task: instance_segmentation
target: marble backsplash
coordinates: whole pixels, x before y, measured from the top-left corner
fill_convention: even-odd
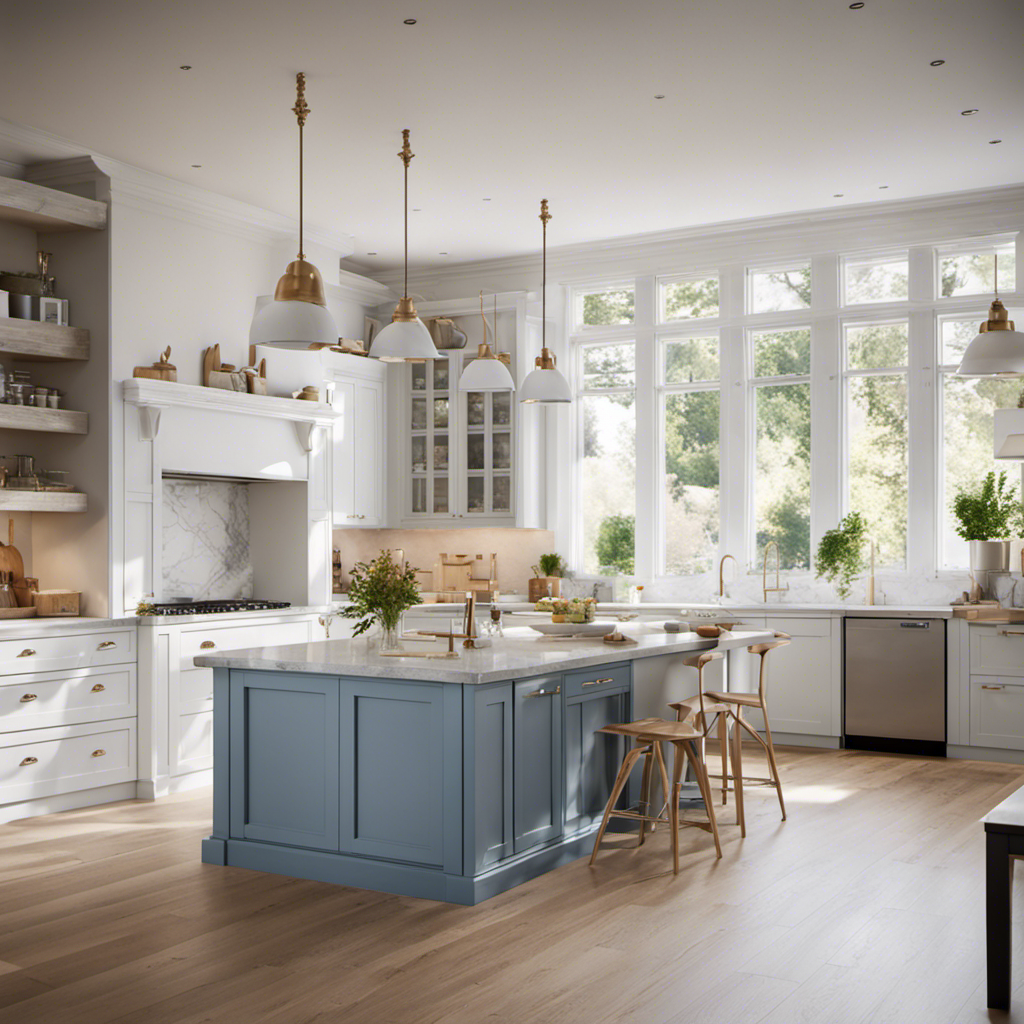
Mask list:
[[[200,600],[253,597],[253,571],[250,553],[249,492],[246,484],[223,481],[164,479],[163,484],[163,600],[186,596]]]

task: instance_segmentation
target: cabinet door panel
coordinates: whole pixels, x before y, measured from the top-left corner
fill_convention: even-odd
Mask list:
[[[355,512],[360,516],[359,525],[380,525],[382,518],[383,474],[383,382],[357,382],[354,388],[355,425],[359,435],[354,444],[354,474]]]
[[[246,739],[231,746],[231,829],[234,836],[322,849],[338,850],[338,680],[331,678],[265,673],[231,673],[232,736]]]
[[[563,785],[562,746],[562,701],[560,676],[548,676],[517,683],[514,688],[513,789],[514,849],[516,853],[558,837],[562,832]]]
[[[767,656],[767,706],[773,731],[824,736],[833,734],[832,723],[831,637],[801,636],[787,646],[771,651]],[[762,728],[760,711],[745,711],[745,717],[757,728]],[[757,659],[751,655],[751,686],[757,689]]]
[[[1019,750],[1024,749],[1024,684],[1019,677],[1007,676],[970,676],[970,742],[972,746]]]
[[[333,520],[335,526],[350,526],[356,523],[357,510],[355,506],[354,455],[355,451],[354,440],[355,418],[354,386],[351,382],[336,381],[334,385],[333,409],[340,414],[333,425],[333,469],[332,473],[333,503]]]
[[[471,737],[471,746],[467,753],[464,784],[467,806],[467,820],[473,824],[467,835],[466,861],[471,873],[477,873],[513,853],[513,688],[511,683],[491,688],[468,687],[467,714],[472,718],[467,724],[467,736]]]
[[[620,737],[596,733],[602,726],[629,720],[629,691],[614,692],[600,692],[567,702],[565,710],[566,764],[565,828],[567,834],[584,828],[600,820],[624,754],[624,740]],[[628,797],[624,791],[619,806],[625,806]]]

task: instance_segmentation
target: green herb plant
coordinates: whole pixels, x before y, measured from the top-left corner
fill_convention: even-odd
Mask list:
[[[1015,498],[1012,487],[1007,484],[1007,474],[1004,470],[997,478],[994,471],[990,471],[981,484],[959,489],[952,502],[952,510],[957,521],[956,532],[965,541],[983,541],[1007,538],[1011,532],[1011,521],[1019,521],[1021,514],[1021,503]]]
[[[862,549],[867,536],[867,524],[860,512],[852,512],[843,518],[837,527],[824,533],[818,547],[815,562],[817,578],[824,578],[834,586],[841,599],[845,599],[849,594],[852,581],[864,568]]]
[[[544,577],[565,577],[567,566],[562,556],[556,553],[541,554],[537,565],[532,566],[532,570],[537,578]]]
[[[352,568],[349,595],[350,604],[341,612],[345,617],[360,619],[353,631],[354,637],[362,634],[378,621],[386,631],[397,628],[402,612],[420,603],[420,589],[416,580],[416,570],[407,562],[401,564],[394,561],[390,551],[385,549],[368,564],[363,562],[356,563]]]

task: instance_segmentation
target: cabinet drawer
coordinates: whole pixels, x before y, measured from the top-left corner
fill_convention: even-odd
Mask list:
[[[826,616],[818,617],[797,618],[766,616],[766,628],[780,632],[784,632],[792,636],[813,637],[827,637],[831,635],[832,619]]]
[[[132,665],[112,667],[108,669],[79,669],[71,671],[0,677],[0,733],[129,717],[136,715],[136,667]]]
[[[1017,677],[972,675],[970,683],[970,745],[977,746],[1019,750],[1024,749],[1024,679]]]
[[[176,759],[171,771],[171,775],[179,775],[210,768],[213,762],[212,756],[213,716],[212,710],[195,713],[182,714],[178,716],[177,734],[175,743]]]
[[[307,619],[292,622],[265,624],[237,625],[227,627],[201,628],[182,632],[180,640],[181,668],[193,669],[195,656],[241,649],[265,647],[307,642],[310,638],[310,623]]]
[[[136,725],[133,720],[93,725],[81,725],[31,731],[0,736],[0,802],[12,802],[136,780]]]
[[[970,669],[972,674],[1024,676],[1024,626],[1002,627],[1008,630],[1006,634],[999,632],[999,627],[977,626],[971,625],[970,630]]]
[[[567,698],[613,689],[617,687],[628,687],[630,682],[630,664],[626,664],[612,667],[606,665],[566,674],[564,678],[564,691]]]
[[[134,628],[92,633],[63,635],[58,634],[0,641],[0,674],[61,670],[60,669],[135,662],[136,657]]]

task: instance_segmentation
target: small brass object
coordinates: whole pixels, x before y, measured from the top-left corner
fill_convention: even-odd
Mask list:
[[[32,756],[28,756],[21,761],[19,766],[27,766],[38,763],[38,758]]]
[[[104,749],[100,748],[93,751],[91,755],[94,759],[102,756],[105,756],[107,752]]]
[[[36,700],[38,695],[30,693],[26,693],[20,698],[19,703],[28,703]]]
[[[206,650],[215,648],[215,643],[211,640],[204,640],[200,645],[200,649]]]
[[[36,652],[34,649],[26,648],[18,656],[19,658],[35,656]]]
[[[97,683],[91,687],[91,692],[96,693],[105,691],[105,684]]]

